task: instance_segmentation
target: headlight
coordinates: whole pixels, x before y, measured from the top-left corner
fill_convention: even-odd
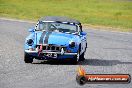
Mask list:
[[[28,45],[30,46],[34,45],[32,44],[34,43],[32,39],[28,39],[27,42]]]
[[[75,42],[72,42],[68,45],[72,48],[75,47]]]

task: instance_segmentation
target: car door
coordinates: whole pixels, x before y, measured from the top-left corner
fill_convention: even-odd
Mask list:
[[[85,51],[86,47],[86,42],[87,44],[86,39],[86,32],[80,32],[81,45],[81,50],[80,54],[81,54]]]

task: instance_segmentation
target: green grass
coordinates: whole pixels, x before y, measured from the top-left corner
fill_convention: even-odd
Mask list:
[[[49,15],[52,16],[66,16],[80,20],[82,23],[87,24],[106,26],[121,28],[120,32],[121,31],[131,31],[132,33],[132,1],[128,0],[0,0],[0,16],[3,17],[10,17],[20,19],[24,19],[33,20],[37,21],[40,17]]]

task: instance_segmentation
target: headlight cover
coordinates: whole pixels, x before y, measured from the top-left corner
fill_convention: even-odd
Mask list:
[[[34,43],[32,39],[28,39],[27,42],[28,45],[30,46],[34,45],[32,44]]]
[[[72,43],[71,41],[69,45],[71,48],[75,47],[75,42],[72,41]]]

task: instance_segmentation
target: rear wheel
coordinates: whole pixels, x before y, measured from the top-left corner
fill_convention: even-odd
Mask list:
[[[32,57],[27,53],[25,51],[24,55],[24,59],[25,63],[32,63],[33,61],[33,57]]]

